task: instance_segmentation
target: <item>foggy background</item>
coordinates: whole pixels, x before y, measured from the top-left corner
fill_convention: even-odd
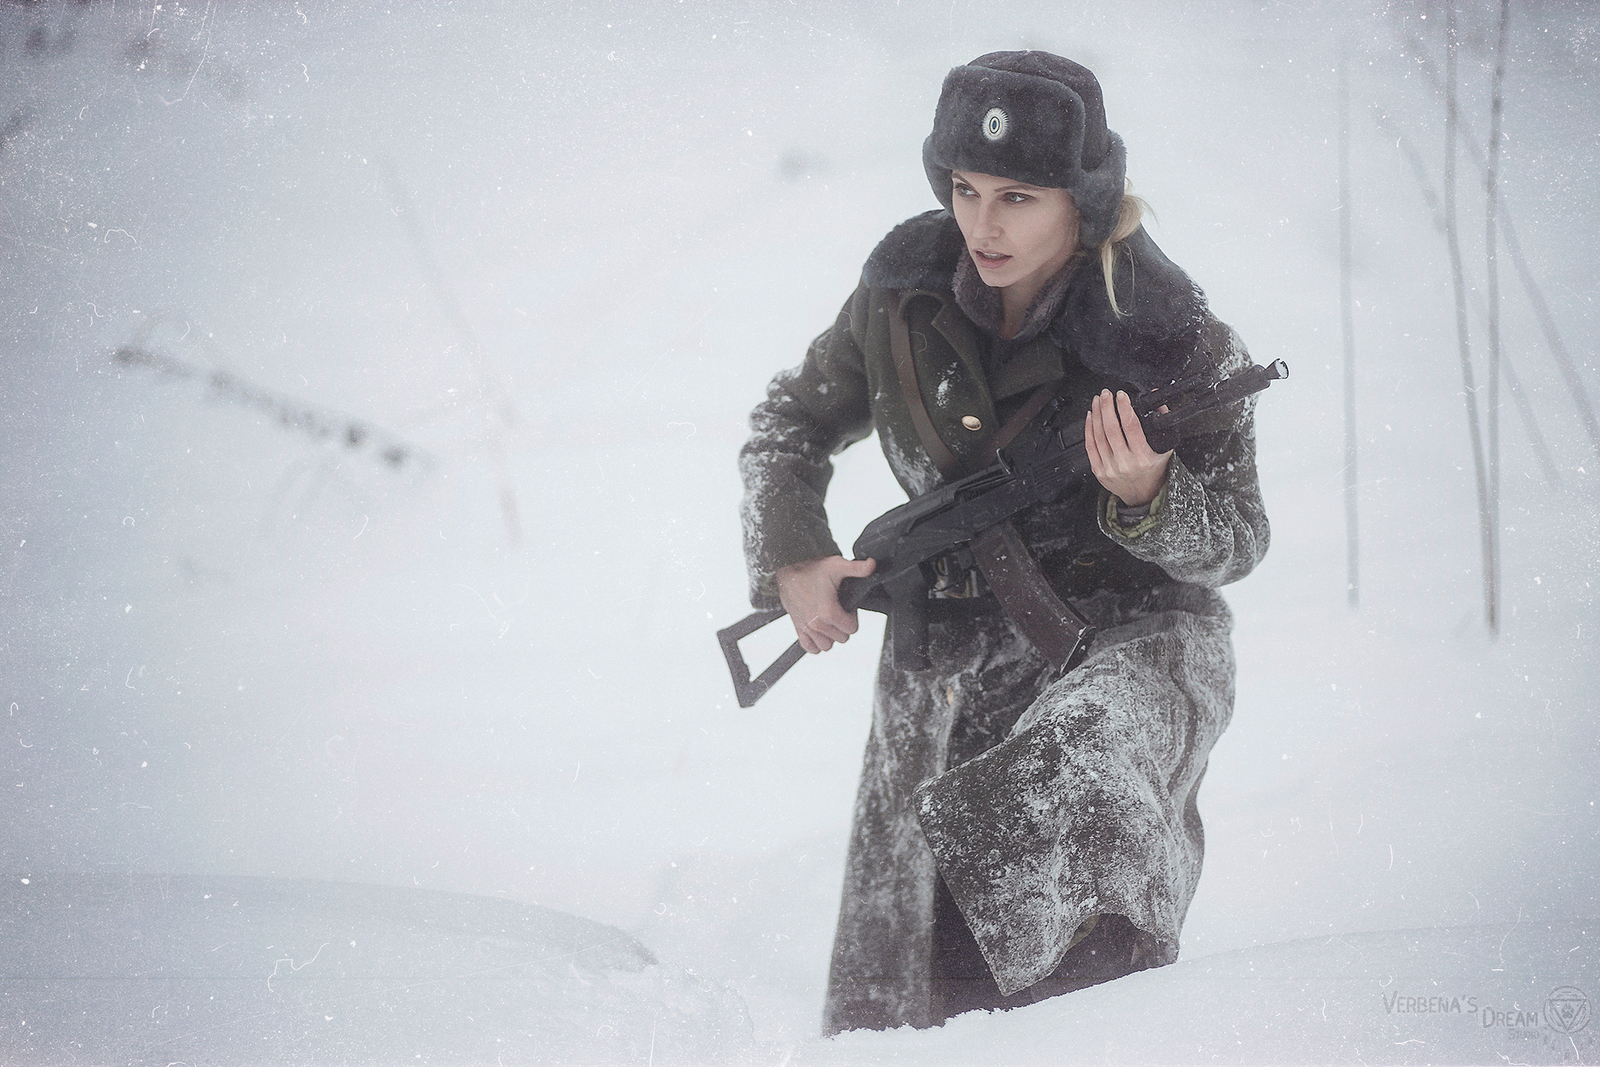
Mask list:
[[[118,3],[0,6],[0,706],[0,869],[13,879],[53,874],[248,875],[443,890],[539,905],[612,925],[744,998],[762,1047],[851,1062],[999,1047],[1034,1063],[1032,1037],[1127,1017],[1163,978],[1148,975],[1005,1016],[962,1018],[938,1032],[815,1038],[881,618],[846,648],[802,663],[755,710],[738,710],[712,635],[747,612],[733,459],[764,384],[833,319],[876,241],[900,219],[935,206],[919,156],[944,71],[991,49],[1041,47],[1095,70],[1156,242],[1195,279],[1259,361],[1287,359],[1292,373],[1258,404],[1259,464],[1274,540],[1265,564],[1226,594],[1237,616],[1238,703],[1200,796],[1210,846],[1178,966],[1272,946],[1449,929],[1412,978],[1502,1008],[1571,984],[1597,996],[1596,593],[1599,449],[1554,351],[1594,390],[1600,10],[1590,3],[1512,3],[1499,190],[1539,296],[1531,298],[1500,239],[1501,343],[1526,403],[1500,391],[1502,612],[1498,639],[1484,627],[1476,491],[1444,233],[1443,4],[821,2]],[[1282,1039],[1140,1025],[1152,1056],[1468,1059],[1567,1054],[1473,1019],[1414,1032],[1380,1002],[1382,970],[1291,950],[1279,979],[1344,982],[1329,1022],[1326,989],[1272,1012]],[[1483,178],[1466,144],[1487,144],[1497,4],[1461,0],[1459,218],[1480,413],[1488,393]],[[1340,211],[1350,215],[1358,428],[1359,608],[1347,605]],[[843,455],[829,502],[841,542],[901,498],[872,442]],[[1238,982],[1253,966],[1200,985],[1213,1022],[1253,1001]],[[1350,190],[1339,185],[1340,67],[1348,76]],[[1506,972],[1507,931],[1534,938]]]

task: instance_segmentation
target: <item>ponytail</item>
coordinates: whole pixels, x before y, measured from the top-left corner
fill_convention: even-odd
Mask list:
[[[1108,300],[1116,317],[1125,317],[1128,313],[1123,311],[1118,303],[1113,282],[1118,245],[1139,229],[1145,214],[1154,214],[1148,203],[1132,193],[1132,182],[1127,180],[1119,210],[1118,219],[1111,234],[1099,247],[1099,254]]]

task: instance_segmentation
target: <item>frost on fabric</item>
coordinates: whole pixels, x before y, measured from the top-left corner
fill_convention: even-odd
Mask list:
[[[913,497],[933,491],[943,483],[943,477],[920,446],[911,451],[902,448],[897,440],[886,434],[881,434],[880,439],[885,457],[895,478]]]
[[[830,980],[825,1030],[937,1023],[931,989],[931,904],[936,877],[942,874],[1005,995],[1025,988],[1056,970],[1082,922],[1099,914],[1121,914],[1138,929],[1138,961],[1147,967],[1175,960],[1182,923],[1199,875],[1204,840],[1195,799],[1210,749],[1232,715],[1233,665],[1229,614],[1214,587],[1247,574],[1266,550],[1268,530],[1255,473],[1252,407],[1247,404],[1219,419],[1210,433],[1181,444],[1159,518],[1133,537],[1088,513],[1088,529],[1076,526],[1077,503],[1063,500],[1022,520],[1031,544],[1082,550],[1103,535],[1176,581],[1133,592],[1092,594],[1075,602],[1102,630],[1087,661],[1060,680],[1001,614],[977,615],[930,629],[930,672],[897,671],[884,659],[857,805]],[[936,486],[941,479],[924,454],[880,432],[885,455],[899,482],[915,494]],[[1208,345],[1223,375],[1245,366],[1249,358],[1230,329],[1210,318]]]
[[[1089,660],[1051,685],[1052,668],[1000,613],[932,626],[930,654],[941,670],[895,671],[885,649],[858,798],[830,979],[826,1029],[932,1024],[930,909],[936,872],[947,881],[1003,991],[1023,989],[1056,968],[1082,921],[1098,913],[1123,914],[1146,935],[1149,965],[1170,962],[1176,955],[1179,931],[1199,874],[1203,838],[1194,798],[1210,749],[1228,721],[1233,701],[1232,621],[1218,593],[1171,584],[1149,591],[1084,597],[1079,607],[1105,628]]]
[[[1028,510],[1017,522],[1053,579],[1076,580],[1075,567],[1108,567],[1123,590],[1080,595],[1077,606],[1103,629],[1088,660],[1062,679],[996,607],[949,612],[929,626],[928,671],[897,670],[885,648],[856,806],[825,1009],[825,1031],[931,1025],[943,1018],[933,996],[933,900],[942,874],[1004,994],[1025,988],[1054,971],[1085,921],[1106,913],[1122,916],[1135,927],[1134,964],[1170,963],[1199,872],[1203,839],[1194,799],[1210,749],[1232,713],[1233,671],[1228,612],[1213,587],[1247,574],[1266,548],[1267,528],[1255,475],[1249,405],[1241,405],[1180,446],[1161,514],[1135,531],[1108,529],[1095,487]],[[822,504],[834,452],[876,428],[890,471],[912,496],[936,489],[943,479],[912,432],[888,365],[886,329],[868,328],[867,295],[860,290],[833,330],[814,342],[801,369],[779,375],[752,419],[753,434],[744,451],[747,551],[754,579],[814,554],[828,534]],[[1249,359],[1228,328],[1207,314],[1198,320],[1208,368],[1229,374]],[[961,386],[949,376],[934,379],[941,399]],[[881,362],[869,365],[861,347],[870,341]]]
[[[1085,613],[1108,621],[1088,661],[1047,688],[1019,719],[1006,742],[922,784],[917,791],[917,817],[938,865],[1004,994],[1020,990],[1050,974],[1061,961],[1078,926],[1096,912],[1124,915],[1155,942],[1154,964],[1175,959],[1182,922],[1200,873],[1204,838],[1195,799],[1210,749],[1228,723],[1233,702],[1234,670],[1227,609],[1210,591],[1168,587],[1145,594],[1101,595],[1084,602]]]
[[[824,1023],[825,1033],[855,1028],[931,1025],[931,926],[935,873],[933,857],[917,822],[912,792],[916,785],[960,756],[951,756],[953,725],[971,715],[984,724],[980,731],[1001,736],[1035,689],[1044,664],[1007,623],[992,615],[984,626],[933,623],[929,633],[929,653],[940,671],[895,671],[887,644],[880,660],[872,724],[863,761],[834,947]],[[980,736],[970,742],[978,750],[993,742]]]
[[[831,455],[845,443],[864,435],[865,430],[843,434],[821,424],[794,395],[801,370],[780,371],[768,387],[768,396],[750,415],[751,436],[739,454],[739,467],[745,490],[741,503],[741,523],[753,605],[764,609],[778,606],[772,576],[784,565],[840,553],[830,531],[823,499],[833,471]]]
[[[1175,580],[1214,588],[1237,580],[1248,574],[1266,553],[1271,536],[1257,477],[1253,415],[1256,397],[1250,397],[1242,404],[1233,427],[1181,442],[1170,466],[1158,522],[1142,523],[1132,531],[1120,527],[1106,508],[1102,508],[1098,522],[1103,533],[1138,558],[1158,564]],[[1218,323],[1221,333],[1212,346],[1221,353],[1217,372],[1226,376],[1250,365],[1250,358],[1236,332]]]

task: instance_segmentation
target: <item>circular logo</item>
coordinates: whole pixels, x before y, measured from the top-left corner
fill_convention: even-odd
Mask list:
[[[1591,1020],[1592,1009],[1587,995],[1578,987],[1564,986],[1554,989],[1547,999],[1545,1016],[1548,1026],[1561,1033],[1570,1034],[1583,1030]]]
[[[984,136],[991,141],[997,141],[1003,138],[1006,134],[1009,124],[1008,115],[1000,108],[996,107],[990,109],[984,117],[982,125]]]

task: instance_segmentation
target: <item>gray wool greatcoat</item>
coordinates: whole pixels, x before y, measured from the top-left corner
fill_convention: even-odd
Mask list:
[[[1060,678],[1000,611],[940,612],[930,628],[928,671],[899,670],[882,658],[855,813],[824,1021],[824,1032],[942,1022],[931,979],[934,882],[942,875],[1003,995],[1022,990],[1053,973],[1085,921],[1099,914],[1124,915],[1138,932],[1137,966],[1172,963],[1201,866],[1203,835],[1195,800],[1210,750],[1229,720],[1235,691],[1230,615],[1216,588],[1246,575],[1266,551],[1269,533],[1255,471],[1252,404],[1247,402],[1180,445],[1150,515],[1130,522],[1097,484],[1021,515],[1019,527],[1057,589],[1102,629],[1085,662]],[[909,326],[919,389],[936,430],[959,459],[979,467],[986,438],[1028,391],[1055,379],[1082,409],[1101,387],[1145,389],[1204,368],[1228,375],[1250,364],[1239,338],[1211,315],[1199,290],[1138,230],[1118,262],[1117,294],[1126,316],[1112,313],[1097,263],[1081,262],[1036,303],[1018,340],[1000,342],[964,312],[994,298],[962,276],[963,241],[949,213],[937,210],[909,220],[888,235],[868,260],[860,286],[797,368],[779,373],[751,417],[752,435],[740,454],[746,551],[756,607],[777,607],[773,575],[784,565],[838,553],[823,506],[834,453],[875,431],[892,472],[910,496],[943,481],[917,436],[891,359],[888,316],[903,315]]]

